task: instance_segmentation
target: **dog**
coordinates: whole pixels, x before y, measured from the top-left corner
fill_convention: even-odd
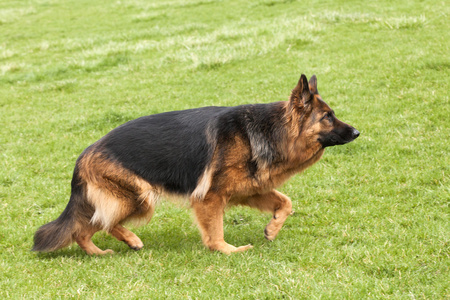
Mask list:
[[[122,225],[129,222],[139,225],[148,223],[152,217],[158,200],[162,196],[183,196],[188,200],[195,215],[204,245],[210,249],[228,254],[248,250],[252,245],[236,247],[224,242],[223,221],[224,209],[228,206],[243,205],[271,213],[273,217],[264,229],[265,239],[274,240],[292,209],[291,199],[275,189],[292,176],[319,161],[327,147],[349,143],[361,134],[353,127],[337,119],[333,111],[319,96],[315,74],[309,81],[303,73],[287,101],[230,107],[208,107],[168,112],[142,117],[128,122],[116,128],[84,150],[77,160],[73,174],[70,199],[65,209],[57,219],[39,228],[35,234],[33,251],[49,252],[68,246],[75,241],[88,255],[102,255],[114,251],[100,249],[90,240],[97,231],[104,230],[136,251],[143,247],[142,240]]]

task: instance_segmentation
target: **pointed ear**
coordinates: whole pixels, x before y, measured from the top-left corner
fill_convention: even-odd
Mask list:
[[[309,85],[306,76],[302,74],[296,87],[292,90],[291,94],[290,99],[291,104],[295,105],[296,107],[303,108],[304,105],[308,103],[311,98],[311,93],[309,89]]]
[[[309,83],[309,88],[311,93],[314,94],[319,94],[317,87],[317,80],[316,75],[314,75],[310,78]]]

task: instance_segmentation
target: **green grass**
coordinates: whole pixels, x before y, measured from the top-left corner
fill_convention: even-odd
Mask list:
[[[334,299],[338,298],[433,299],[450,298],[450,191],[449,18],[449,6],[443,1],[225,1],[193,0],[148,1],[140,0],[103,1],[0,0],[0,298],[191,299]],[[292,198],[295,212],[273,243],[264,239],[262,230],[271,217],[246,208],[236,208],[227,212],[224,223],[226,241],[235,245],[254,244],[254,250],[229,256],[210,252],[204,248],[189,211],[169,203],[160,204],[151,224],[134,230],[146,244],[143,250],[135,252],[105,234],[98,234],[93,238],[100,248],[112,248],[117,253],[110,257],[88,257],[76,245],[50,254],[30,253],[34,231],[41,225],[56,218],[66,206],[70,192],[70,180],[75,161],[83,149],[120,124],[143,115],[209,105],[231,105],[272,102],[286,99],[302,73],[318,76],[319,91],[340,119],[353,125],[362,132],[354,143],[328,149],[319,163],[287,182],[280,190]]]

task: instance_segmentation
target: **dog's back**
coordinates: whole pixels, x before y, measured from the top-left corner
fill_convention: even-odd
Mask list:
[[[292,93],[289,101],[231,107],[209,107],[164,113],[139,118],[116,128],[84,151],[77,160],[72,181],[72,193],[69,203],[63,213],[58,219],[43,226],[36,232],[34,251],[52,251],[76,241],[88,254],[105,254],[113,251],[98,249],[90,239],[96,231],[104,230],[136,250],[142,248],[143,242],[136,236],[121,225],[127,222],[142,224],[149,223],[160,195],[182,195],[189,199],[196,216],[202,235],[203,242],[211,249],[228,253],[247,250],[250,246],[234,247],[223,240],[223,212],[226,205],[245,205],[273,213],[273,218],[264,230],[265,238],[274,239],[290,212],[292,207],[290,199],[274,189],[294,174],[312,165],[320,159],[326,147],[348,143],[360,135],[356,129],[338,120],[331,109],[319,96],[315,76],[308,82],[303,74]]]
[[[198,179],[211,159],[214,150],[216,138],[216,131],[214,125],[218,116],[228,108],[220,107],[206,107],[197,109],[169,112],[143,117],[129,122],[113,130],[95,144],[96,151],[100,152],[109,160],[119,163],[125,168],[133,172],[147,181],[162,188],[168,192],[183,195],[187,195],[195,189]]]

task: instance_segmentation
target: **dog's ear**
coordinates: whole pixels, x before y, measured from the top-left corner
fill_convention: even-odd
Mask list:
[[[311,93],[314,94],[318,95],[319,93],[317,87],[317,80],[316,75],[314,75],[310,78],[309,83],[309,88]]]
[[[302,74],[296,87],[292,90],[290,98],[290,103],[299,108],[302,108],[310,101],[311,97],[311,93],[309,87],[308,81],[305,75],[303,74]]]

